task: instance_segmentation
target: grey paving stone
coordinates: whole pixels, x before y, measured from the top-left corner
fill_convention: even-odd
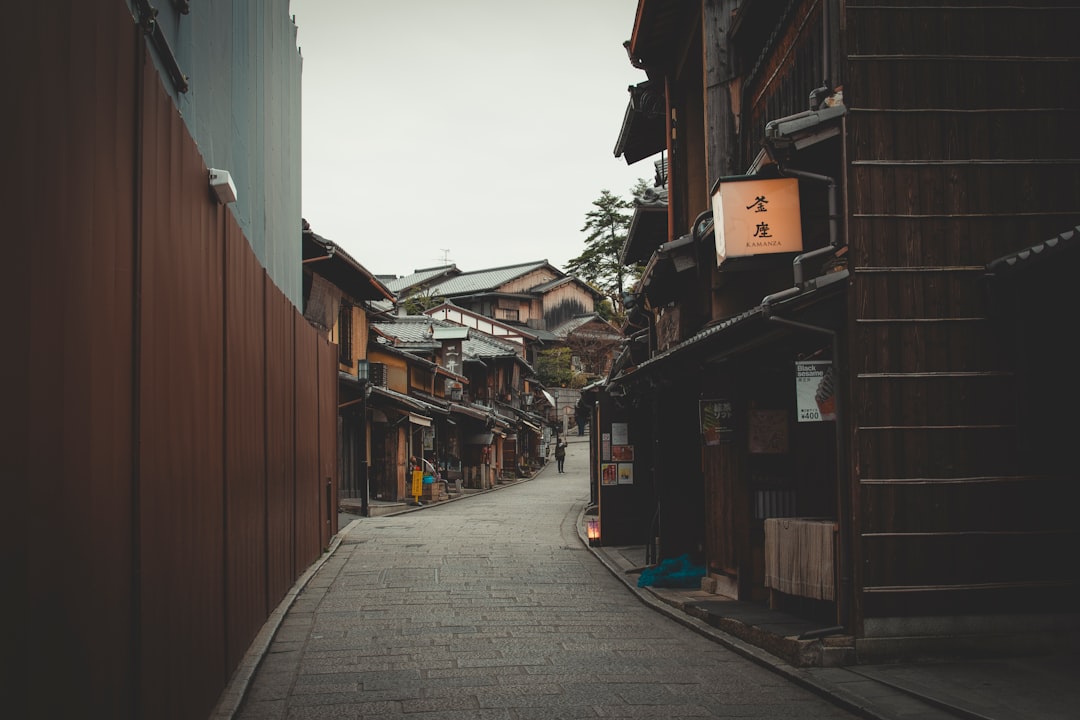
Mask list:
[[[350,526],[349,534],[296,600],[271,647],[282,650],[274,663],[259,667],[239,718],[312,718],[375,718],[516,720],[574,718],[779,717],[850,718],[835,706],[641,604],[578,540],[575,521],[589,494],[585,474],[545,477],[406,514],[364,519]]]

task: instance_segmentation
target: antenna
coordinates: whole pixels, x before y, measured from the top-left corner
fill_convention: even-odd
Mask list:
[[[443,253],[443,257],[442,260],[444,264],[449,264],[449,257],[450,249],[441,249]]]

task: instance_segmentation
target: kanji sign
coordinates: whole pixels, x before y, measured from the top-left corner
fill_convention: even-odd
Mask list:
[[[754,255],[799,252],[803,250],[798,182],[797,178],[751,179],[736,179],[720,182],[713,196],[713,207],[717,264],[722,264],[726,259]]]

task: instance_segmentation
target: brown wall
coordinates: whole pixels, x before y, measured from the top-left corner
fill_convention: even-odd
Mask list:
[[[1080,109],[1072,38],[1060,29],[1075,26],[1080,10],[1058,7],[1033,13],[1023,8],[887,8],[875,3],[847,3],[847,79],[851,285],[852,415],[856,440],[853,491],[857,521],[853,561],[862,617],[1041,612],[1074,604],[1077,573],[1055,560],[1075,553],[1077,535],[1058,508],[1071,507],[1062,478],[1039,475],[1021,452],[1018,377],[998,324],[986,304],[985,265],[996,257],[1041,242],[1073,226],[1080,215],[1080,144],[1071,130]]]
[[[28,169],[27,181],[13,191],[21,228],[5,242],[10,279],[2,289],[8,351],[2,370],[13,390],[4,405],[2,447],[5,516],[2,543],[8,592],[2,609],[5,709],[17,717],[206,718],[258,629],[304,568],[318,558],[336,524],[325,490],[336,456],[336,354],[266,277],[229,210],[216,204],[208,190],[207,169],[150,60],[124,3],[21,4],[14,10],[19,28],[5,52],[21,58],[13,103],[4,114],[19,142],[9,144],[8,166]]]

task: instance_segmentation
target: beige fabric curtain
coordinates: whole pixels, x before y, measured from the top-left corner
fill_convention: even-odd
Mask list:
[[[791,595],[826,600],[835,600],[835,557],[836,523],[832,520],[793,518],[768,518],[764,520],[765,540],[765,586]]]

